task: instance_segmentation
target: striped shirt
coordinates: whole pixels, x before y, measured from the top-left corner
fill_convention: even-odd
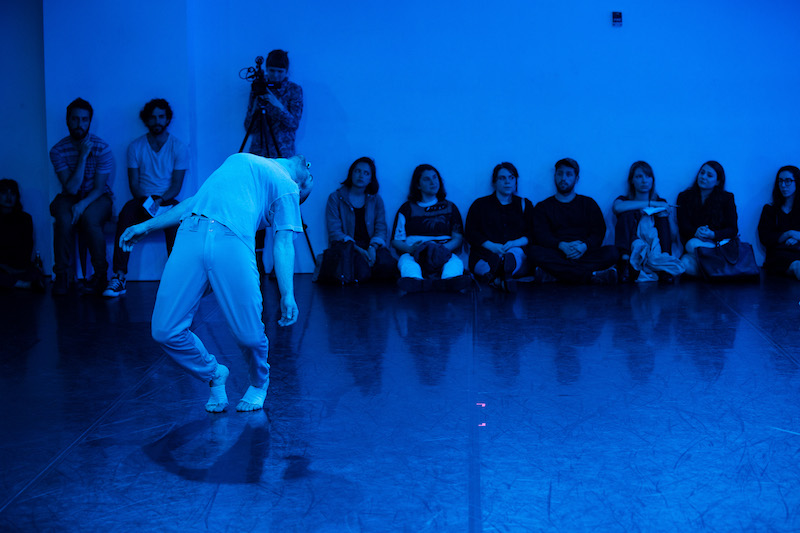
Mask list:
[[[85,198],[94,187],[94,179],[97,174],[111,174],[113,167],[113,156],[109,144],[94,134],[89,133],[93,146],[85,164],[84,176],[77,195]],[[67,136],[53,146],[50,152],[50,159],[56,173],[66,170],[72,173],[78,165],[79,157],[79,148],[72,142],[71,137]],[[104,193],[111,195],[110,179],[106,181]]]

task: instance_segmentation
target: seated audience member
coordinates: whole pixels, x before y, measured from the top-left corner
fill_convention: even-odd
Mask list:
[[[56,295],[66,294],[69,282],[68,275],[71,262],[71,251],[74,247],[73,229],[76,225],[86,242],[94,271],[92,279],[86,284],[87,291],[99,295],[106,289],[108,264],[106,257],[106,246],[103,225],[112,215],[112,194],[108,180],[113,167],[113,156],[109,144],[89,131],[93,115],[92,105],[79,97],[68,105],[66,117],[69,134],[50,149],[50,158],[62,189],[50,205],[50,211],[55,220],[54,227],[54,263],[55,282],[52,293]]]
[[[656,193],[654,173],[650,165],[643,161],[637,161],[631,165],[628,177],[628,190],[626,195],[622,195],[616,198],[612,207],[613,211],[617,218],[615,229],[615,243],[620,255],[618,272],[621,282],[634,281],[639,275],[639,271],[631,267],[631,256],[632,244],[638,238],[639,222],[646,215],[645,210],[654,208],[661,210],[652,214],[652,222],[656,230],[660,252],[670,254],[672,239],[669,220],[669,204]]]
[[[379,185],[374,161],[367,157],[361,157],[351,164],[347,177],[340,188],[329,195],[326,208],[326,223],[330,248],[324,252],[318,282],[339,283],[386,279],[393,280],[397,278],[397,269],[396,262],[387,246],[388,233],[383,199],[378,195]]]
[[[401,277],[398,284],[403,291],[412,292],[433,289],[458,291],[468,287],[469,277],[465,275],[463,263],[457,254],[461,249],[463,238],[463,227],[462,218],[456,205],[446,199],[446,193],[443,181],[438,171],[432,165],[424,164],[415,168],[410,184],[408,201],[401,205],[395,217],[391,244],[401,256],[398,262]]]
[[[526,274],[527,256],[523,249],[528,246],[533,230],[533,206],[530,201],[517,195],[518,172],[514,165],[508,162],[502,162],[494,168],[492,175],[493,194],[476,199],[470,208],[466,219],[465,238],[470,245],[469,268],[478,278],[489,283],[494,287],[509,290],[513,290],[512,278]]]
[[[604,283],[613,284],[617,282],[617,272],[614,266],[619,258],[615,246],[602,246],[606,230],[606,224],[601,210],[593,199],[577,194],[574,189],[579,179],[579,165],[575,160],[567,158],[556,161],[554,177],[556,194],[538,203],[534,209],[534,244],[529,247],[529,258],[548,274],[560,281],[571,283]]]
[[[33,225],[31,216],[23,210],[17,182],[10,179],[1,179],[0,184],[0,288],[14,288],[31,289],[39,291],[44,291],[44,283],[43,274],[32,261],[33,244]]]
[[[119,214],[114,245],[114,252],[112,266],[114,274],[103,294],[107,297],[116,297],[126,293],[126,281],[130,252],[123,251],[119,244],[121,235],[127,227],[143,222],[153,216],[144,206],[146,200],[154,208],[177,205],[176,197],[180,192],[189,163],[188,150],[185,144],[167,131],[174,112],[165,99],[153,99],[145,104],[139,115],[149,132],[132,141],[128,147],[127,153],[129,185],[133,198],[125,204]],[[177,234],[177,227],[171,227],[164,230],[168,255],[170,253]]]
[[[738,219],[733,194],[724,190],[725,173],[721,164],[715,161],[708,161],[700,167],[693,186],[679,194],[677,200],[678,208],[677,213],[679,233],[684,247],[684,253],[681,257],[687,274],[697,277],[700,273],[696,253],[698,247],[713,247],[721,241],[734,238],[738,235]]]
[[[794,204],[797,182],[800,178],[800,169],[794,166],[784,166],[778,171],[772,193],[773,201],[763,207],[758,226],[759,237],[766,250],[766,256],[763,266],[768,273],[776,275],[791,275],[800,280],[800,209],[794,210]]]

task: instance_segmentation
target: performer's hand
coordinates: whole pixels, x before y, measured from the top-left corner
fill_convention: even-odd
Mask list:
[[[127,228],[121,235],[119,245],[122,250],[126,252],[130,252],[135,244],[142,238],[147,235],[148,231],[145,223],[141,223]]]
[[[281,298],[281,317],[278,322],[278,326],[288,326],[294,324],[297,320],[299,312],[296,302],[293,295],[288,295]]]

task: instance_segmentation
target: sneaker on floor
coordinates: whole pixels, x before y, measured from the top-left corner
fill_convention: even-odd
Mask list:
[[[596,284],[600,284],[613,285],[617,283],[618,277],[616,268],[613,266],[604,270],[593,272],[591,279],[591,283]]]
[[[52,294],[58,296],[62,296],[67,294],[69,286],[68,279],[66,275],[61,275],[57,274],[54,282],[52,286]]]
[[[108,284],[106,288],[102,293],[104,297],[115,298],[126,293],[126,279],[114,276]]]

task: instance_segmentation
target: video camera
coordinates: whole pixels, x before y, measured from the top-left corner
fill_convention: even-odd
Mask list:
[[[256,96],[265,95],[268,89],[280,89],[281,85],[281,81],[268,81],[266,78],[265,73],[262,67],[264,60],[263,56],[257,56],[255,59],[256,67],[246,67],[240,70],[239,75],[241,79],[248,80],[252,80],[251,89],[252,93]]]

